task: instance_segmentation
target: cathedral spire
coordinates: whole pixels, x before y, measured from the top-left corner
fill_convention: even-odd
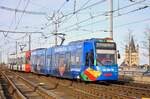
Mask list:
[[[139,49],[138,45],[136,46],[135,47],[135,42],[133,37],[132,35],[129,43],[127,47],[126,45],[125,54],[125,63],[129,66],[124,67],[127,69],[134,68],[136,68],[136,66],[139,66]]]
[[[132,52],[136,52],[136,50],[134,40],[132,35],[131,41],[129,47],[130,45],[131,51]]]

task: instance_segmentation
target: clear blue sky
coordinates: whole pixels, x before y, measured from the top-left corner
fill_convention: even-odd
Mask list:
[[[65,45],[69,42],[81,39],[85,39],[95,37],[97,38],[102,37],[108,37],[110,36],[109,32],[103,32],[108,30],[109,24],[108,18],[107,14],[103,15],[109,8],[108,0],[76,0],[76,5],[74,0],[60,0],[0,0],[0,4],[1,8],[3,7],[23,10],[27,11],[42,12],[46,13],[46,15],[35,15],[29,14],[6,10],[4,9],[0,9],[0,30],[24,31],[41,31],[49,38],[45,39],[41,34],[32,34],[32,49],[40,47],[46,47],[54,45],[54,36],[51,35],[55,29],[54,24],[50,24],[54,21],[54,18],[62,17],[64,15],[71,13],[80,9],[83,9],[77,13],[68,15],[64,17],[60,20],[60,24],[58,30],[58,32],[67,34]],[[130,0],[113,0],[114,8],[115,12],[114,13],[114,39],[118,45],[118,49],[120,52],[122,57],[119,61],[121,63],[124,57],[124,52],[125,44],[127,44],[128,34],[130,30],[134,36],[135,41],[140,45],[140,64],[148,63],[148,58],[142,53],[147,54],[145,50],[141,48],[143,47],[141,42],[145,40],[144,33],[147,27],[150,27],[150,7],[148,7],[142,10],[137,10],[146,6],[150,6],[150,1],[150,0],[134,0],[134,2],[130,2]],[[21,44],[27,44],[28,39],[28,35],[24,34],[9,34],[5,38],[3,33],[0,33],[0,40],[1,38],[0,47],[2,52],[5,57],[4,61],[8,52],[11,53],[15,52],[15,38]],[[95,4],[93,7],[87,7],[93,4]],[[85,20],[88,19],[87,21],[81,23],[81,21]],[[54,14],[55,16],[52,21],[51,19]],[[129,5],[133,5],[129,7],[125,7]],[[55,13],[60,9],[59,13]],[[84,11],[83,8],[87,8]],[[144,2],[137,3],[141,1]],[[27,46],[25,50],[29,47]],[[19,52],[19,47],[18,50]]]

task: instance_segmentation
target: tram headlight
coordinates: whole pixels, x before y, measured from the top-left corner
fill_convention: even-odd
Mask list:
[[[80,79],[80,76],[78,74],[77,79]]]

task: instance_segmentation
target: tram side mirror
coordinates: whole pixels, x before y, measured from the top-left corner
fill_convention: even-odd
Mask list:
[[[119,59],[121,58],[119,51],[117,51],[118,60]]]
[[[119,53],[118,55],[118,59],[120,59],[121,58]]]

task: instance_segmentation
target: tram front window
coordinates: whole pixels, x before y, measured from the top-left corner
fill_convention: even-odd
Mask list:
[[[111,65],[115,64],[115,55],[113,54],[97,54],[97,59],[96,57],[97,62],[97,66]]]

